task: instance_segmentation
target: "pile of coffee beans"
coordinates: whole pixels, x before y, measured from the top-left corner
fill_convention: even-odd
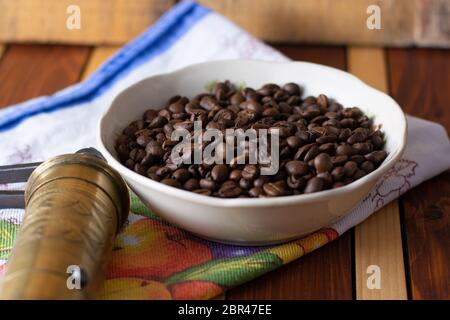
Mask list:
[[[239,88],[226,81],[215,84],[211,92],[200,94],[191,99],[180,96],[173,96],[162,109],[149,109],[143,114],[142,118],[131,123],[126,127],[116,141],[116,150],[120,160],[125,166],[144,176],[167,185],[205,195],[225,198],[248,197],[271,197],[304,194],[340,187],[350,183],[366,175],[379,167],[388,154],[383,150],[384,138],[383,133],[372,125],[371,120],[357,107],[345,108],[340,104],[325,95],[302,97],[302,88],[294,83],[288,83],[282,86],[275,84],[267,84],[258,89],[246,88]],[[171,134],[176,129],[183,128],[192,132],[194,128],[194,121],[202,120],[203,129],[216,129],[239,128],[268,129],[277,128],[280,137],[279,148],[279,171],[271,176],[261,175],[259,164],[174,164],[170,157],[172,149],[179,141],[171,141]]]

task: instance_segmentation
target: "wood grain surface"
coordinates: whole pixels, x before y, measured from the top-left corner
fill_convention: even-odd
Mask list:
[[[450,47],[450,32],[448,26],[450,11],[450,2],[446,0],[268,0],[198,0],[203,4],[224,15],[263,40],[281,42],[299,42],[342,44],[362,44],[443,46]],[[149,27],[160,16],[179,0],[107,0],[0,0],[0,41],[22,42],[67,43],[105,45],[115,45],[127,42]],[[367,27],[367,20],[373,13],[372,5],[379,6],[380,13],[381,28],[373,30]],[[66,25],[73,14],[71,4],[79,7],[81,25],[79,29],[70,29]]]
[[[407,292],[403,256],[400,216],[398,201],[396,200],[374,214],[361,224],[355,227],[355,262],[356,298],[360,300],[398,299],[407,300]],[[383,48],[349,47],[348,52],[348,67],[349,71],[370,85],[384,92],[388,92],[387,67]],[[379,288],[369,288],[366,281],[370,275],[367,271],[370,266],[376,266],[380,268],[381,283]]]
[[[86,66],[81,77],[82,80],[86,79],[87,77],[99,67],[121,47],[119,46],[100,46],[98,47],[94,47],[90,56],[89,60],[87,61]]]
[[[401,45],[412,44],[414,37],[414,31],[416,3],[410,0],[383,0],[379,1],[365,0],[285,0],[278,1],[266,0],[200,0],[200,2],[223,14],[246,30],[260,38],[268,41],[287,42],[333,43],[360,44],[390,44]],[[380,30],[372,30],[367,27],[367,20],[369,16],[367,12],[369,6],[375,4],[380,8],[382,25]]]
[[[0,41],[51,42],[86,44],[122,44],[132,39],[146,29],[174,4],[176,0],[153,0],[149,1],[135,0],[44,0],[0,0]],[[67,12],[69,5],[77,5],[80,12],[80,29],[67,29],[67,21],[74,11]]]
[[[409,270],[409,283],[412,299],[450,299],[450,171],[424,183],[407,192],[401,199],[403,206],[403,217],[404,237],[407,250],[407,266]],[[390,91],[392,95],[407,113],[441,123],[447,130],[447,134],[450,130],[450,96],[449,92],[450,74],[450,51],[425,49],[389,49],[388,54],[390,86]]]
[[[10,45],[0,60],[0,108],[13,104],[18,103],[37,96],[51,94],[79,81],[81,73],[89,56],[90,49],[86,47],[60,46],[22,45]]]
[[[324,247],[270,273],[227,292],[227,299],[352,299],[352,230]],[[320,63],[342,69],[346,68],[345,47],[297,46],[275,46],[290,58],[296,60],[302,60]]]
[[[390,92],[400,105],[407,113],[433,121],[440,123],[448,130],[450,130],[450,109],[449,105],[450,99],[449,89],[450,81],[450,50],[438,49],[424,49],[413,48],[409,49],[388,49],[388,53],[387,57],[389,66]]]

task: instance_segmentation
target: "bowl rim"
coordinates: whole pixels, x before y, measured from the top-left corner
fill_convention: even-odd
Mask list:
[[[157,74],[144,78],[122,90],[113,98],[106,109],[102,114],[97,126],[97,133],[96,138],[98,146],[110,165],[122,175],[125,180],[130,179],[152,190],[157,190],[157,192],[165,193],[184,200],[210,206],[231,207],[251,207],[282,206],[307,202],[315,202],[346,194],[368,183],[377,181],[384,174],[399,160],[403,153],[406,145],[407,129],[407,124],[406,117],[401,108],[395,100],[387,94],[379,90],[372,87],[357,77],[345,71],[332,67],[305,61],[296,61],[276,62],[260,60],[238,59],[225,59],[198,63],[189,65],[179,69],[169,72]],[[154,181],[135,172],[122,164],[109,152],[104,143],[102,137],[102,130],[106,116],[111,112],[111,108],[118,98],[141,83],[150,79],[171,76],[192,71],[193,69],[207,65],[214,65],[227,64],[229,63],[245,63],[265,65],[290,65],[295,64],[308,65],[320,69],[327,69],[330,71],[335,72],[367,90],[387,98],[401,115],[402,123],[399,124],[399,130],[402,130],[401,139],[398,149],[391,152],[394,155],[387,161],[385,160],[380,167],[363,177],[349,184],[339,188],[320,191],[308,194],[293,195],[276,197],[256,198],[221,198],[202,195],[189,191],[165,185],[159,182]]]

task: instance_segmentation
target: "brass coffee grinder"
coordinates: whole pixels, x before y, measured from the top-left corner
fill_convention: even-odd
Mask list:
[[[0,280],[0,299],[92,299],[103,279],[104,270],[113,246],[114,238],[123,226],[127,218],[130,205],[128,189],[122,177],[108,165],[99,152],[91,147],[72,154],[60,155],[39,164],[11,166],[0,168],[0,183],[12,182],[29,177],[23,194],[14,191],[6,192],[0,196],[0,203],[4,203],[3,207],[19,207],[22,203],[25,208],[25,215],[6,267],[6,272]]]

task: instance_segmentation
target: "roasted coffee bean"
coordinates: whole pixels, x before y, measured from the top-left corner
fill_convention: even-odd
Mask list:
[[[316,142],[320,144],[323,144],[332,142],[336,141],[337,137],[334,135],[325,135],[316,139]]]
[[[248,180],[244,178],[241,178],[239,181],[239,186],[243,189],[250,189],[253,185],[252,181]]]
[[[356,125],[356,121],[354,119],[350,118],[345,118],[341,120],[340,121],[340,126],[344,128],[354,128]]]
[[[251,188],[248,192],[248,194],[252,197],[258,197],[263,194],[263,189],[260,187],[255,187]]]
[[[294,154],[294,159],[299,160],[304,160],[305,157],[308,152],[315,144],[307,144],[299,148],[295,155]]]
[[[295,83],[287,83],[281,88],[289,94],[293,96],[297,96],[301,95],[302,90],[301,90],[300,86]]]
[[[181,169],[178,169],[172,173],[172,178],[177,181],[181,183],[182,183],[189,179],[190,178],[190,174],[188,170],[184,168],[179,168]]]
[[[152,138],[147,134],[140,134],[136,139],[136,143],[141,146],[144,147],[151,141],[152,141]]]
[[[344,109],[343,113],[344,117],[353,118],[358,118],[362,115],[362,111],[359,108],[355,107],[351,107],[353,108],[348,108]]]
[[[185,120],[187,121],[178,122],[173,124],[173,128],[176,130],[186,130],[191,131],[193,129],[194,125],[193,121],[189,120]]]
[[[333,165],[342,165],[347,161],[349,157],[346,155],[339,155],[331,157],[331,162],[332,160]]]
[[[167,178],[160,181],[160,182],[164,184],[172,187],[179,188],[181,187],[178,181],[175,180],[170,178]]]
[[[214,166],[211,172],[211,176],[214,181],[218,182],[222,182],[228,179],[229,173],[229,167],[223,164],[219,164]]]
[[[157,171],[156,170],[156,174],[160,177],[163,178],[169,175],[172,171],[170,167],[166,165],[166,166],[159,167]]]
[[[375,148],[381,148],[383,146],[384,142],[383,137],[379,135],[374,135],[372,136],[370,141],[371,141]]]
[[[317,172],[326,172],[330,171],[333,167],[333,164],[330,157],[327,153],[320,153],[322,154],[317,155],[314,160],[314,166]]]
[[[346,185],[342,182],[336,182],[332,185],[332,189],[333,189],[339,188],[344,186]]]
[[[159,143],[155,141],[152,141],[147,144],[146,149],[147,154],[158,160],[162,158],[165,152],[164,151],[161,147]]]
[[[345,171],[343,167],[339,166],[340,167],[336,167],[332,170],[331,174],[335,182],[336,181],[340,181],[344,178],[345,174]]]
[[[337,112],[330,111],[323,114],[329,119],[334,119],[339,120],[343,117],[342,116],[341,114]]]
[[[222,186],[218,191],[218,193],[219,197],[228,198],[235,198],[242,194],[242,189],[238,186],[237,185],[234,181],[229,181],[231,182],[227,184],[223,184]]]
[[[351,130],[348,128],[344,128],[346,129],[342,129],[338,137],[339,141],[343,142],[347,140],[351,135]]]
[[[199,180],[191,178],[184,183],[183,188],[189,191],[192,191],[200,188]]]
[[[242,176],[241,172],[243,171],[239,169],[236,169],[232,171],[229,176],[229,179],[237,182],[238,181],[240,180]]]
[[[319,151],[321,152],[325,152],[331,155],[332,154],[334,154],[336,147],[335,143],[325,143],[319,146]]]
[[[366,142],[362,143],[357,143],[353,144],[353,147],[356,152],[363,155],[368,153],[372,150],[372,146],[370,143]]]
[[[327,117],[323,115],[320,115],[316,117],[311,120],[310,123],[312,123],[320,125],[324,122],[328,120],[328,118]]]
[[[290,148],[294,149],[298,149],[302,143],[302,140],[297,136],[291,136],[286,139],[287,146],[288,145]]]
[[[354,144],[358,142],[361,142],[365,141],[367,137],[361,132],[355,132],[347,139],[347,143],[352,144]]]
[[[150,173],[152,172],[148,173],[147,171],[147,177],[151,179],[156,181],[160,181],[162,179],[155,173]]]
[[[173,113],[178,114],[184,112],[185,108],[186,107],[182,104],[180,100],[178,101],[173,103],[168,106],[168,110]]]
[[[364,156],[357,154],[352,156],[348,159],[355,162],[359,165],[363,163],[366,160]]]
[[[130,159],[134,160],[136,162],[140,163],[144,157],[145,157],[146,153],[143,149],[135,148],[134,149],[130,151],[129,155]]]
[[[332,185],[334,180],[332,175],[328,172],[321,172],[317,174],[317,178],[323,179],[324,187],[327,188]]]
[[[307,173],[308,173],[308,165],[304,162],[296,160],[293,160],[286,163],[285,168],[287,172],[290,176],[293,176],[298,177]]]
[[[216,98],[208,95],[201,98],[200,103],[199,103],[202,108],[209,111],[210,110],[214,109],[218,104]]]
[[[384,150],[380,150],[378,151],[374,151],[366,155],[365,156],[366,159],[375,163],[379,164],[384,161],[384,160],[387,156],[387,154]]]
[[[304,157],[304,161],[307,162],[314,159],[320,151],[319,150],[318,146],[315,143],[308,151]]]
[[[322,94],[320,94],[317,98],[317,104],[323,108],[327,108],[328,106],[328,99],[326,95]]]
[[[324,181],[321,179],[317,177],[310,178],[307,182],[304,192],[306,194],[320,191],[322,190],[324,185]]]
[[[292,189],[303,189],[306,183],[306,179],[305,179],[302,177],[296,177],[292,175],[287,178],[287,185]]]
[[[366,172],[362,170],[358,169],[353,176],[353,180],[354,179],[356,180],[361,178],[366,175]]]
[[[193,192],[198,194],[203,195],[209,196],[213,194],[212,193],[211,190],[205,189],[195,189],[197,190],[193,190]]]
[[[244,167],[241,173],[242,177],[247,180],[252,181],[258,177],[259,173],[259,168],[255,165],[249,164]]]
[[[310,141],[311,137],[311,136],[308,131],[301,130],[296,133],[296,135],[302,142],[303,143],[308,143]]]
[[[264,109],[262,105],[255,101],[247,101],[244,106],[246,110],[248,110],[252,111],[257,115],[259,115],[263,113]]]
[[[375,169],[375,164],[374,166],[373,162],[369,161],[364,161],[360,166],[360,168],[366,172],[366,173],[370,173],[371,172]]]
[[[268,176],[261,176],[259,177],[253,181],[253,185],[256,187],[262,187],[264,184],[269,182],[270,180]]]
[[[263,185],[263,189],[266,195],[270,197],[280,196],[284,194],[286,191],[286,185],[284,181],[278,181],[271,183],[267,183]]]
[[[151,120],[152,120],[158,115],[158,111],[156,110],[150,109],[146,111],[145,111],[143,115],[143,119],[147,121],[147,122],[151,122]]]
[[[350,156],[354,154],[355,152],[354,148],[351,146],[347,144],[340,144],[336,149],[336,155],[343,155]]]
[[[126,167],[132,170],[133,170],[135,165],[135,161],[130,158],[126,160],[124,164]]]
[[[281,86],[271,83],[258,88],[238,88],[228,81],[215,83],[212,92],[198,94],[191,99],[178,95],[173,96],[161,109],[147,109],[141,118],[130,123],[117,137],[115,147],[119,160],[128,168],[155,181],[200,194],[225,198],[269,197],[301,194],[341,187],[352,182],[377,169],[388,155],[383,149],[384,135],[358,107],[345,108],[325,95],[302,97],[302,88],[293,82]],[[194,128],[194,121],[202,121],[202,130],[216,129],[223,132],[228,128],[245,130],[250,128],[255,130],[266,129],[270,135],[278,134],[279,169],[271,176],[261,175],[261,164],[248,164],[248,160],[255,155],[247,142],[239,143],[239,148],[244,148],[245,154],[236,154],[230,164],[175,164],[171,156],[172,152],[182,139],[172,141],[171,137],[174,130],[184,129],[192,133]],[[192,137],[190,141],[183,141],[186,147],[178,153],[184,161],[194,161],[194,153],[205,149],[208,143],[198,145]],[[216,159],[227,160],[225,143],[219,143],[213,152]]]
[[[344,167],[345,176],[348,177],[352,177],[355,173],[358,168],[357,163],[353,161],[349,161],[345,163],[343,169]]]
[[[201,188],[211,190],[215,190],[217,186],[216,184],[217,183],[212,180],[203,178],[199,181]]]
[[[160,115],[152,119],[148,127],[150,128],[148,129],[160,128],[164,126],[164,125],[168,123],[167,117],[161,116]]]
[[[245,99],[244,95],[240,92],[236,92],[235,94],[230,97],[230,103],[233,105],[240,105],[243,101],[244,103]]]
[[[264,110],[262,115],[265,117],[276,117],[281,113],[275,108],[268,108]]]

